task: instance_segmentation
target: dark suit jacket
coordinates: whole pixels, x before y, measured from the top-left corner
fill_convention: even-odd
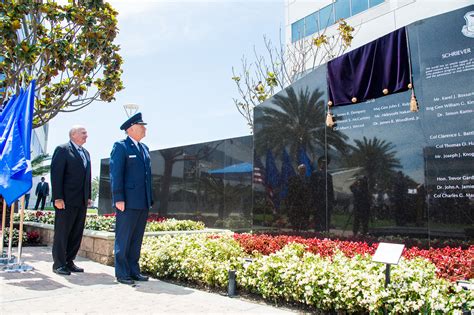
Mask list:
[[[112,190],[112,201],[114,207],[116,202],[125,201],[125,209],[147,210],[153,205],[153,201],[151,181],[151,164],[148,147],[141,143],[145,150],[145,154],[142,153],[128,136],[126,139],[116,142],[113,147],[110,159],[110,175]]]
[[[45,196],[49,195],[49,184],[46,182],[41,182],[37,184],[35,195],[38,195]]]
[[[79,153],[71,142],[58,146],[55,150],[52,157],[51,168],[52,200],[63,199],[67,207],[68,206],[87,206],[88,200],[91,199],[91,169],[90,156],[87,150],[83,148],[87,159],[87,166],[84,167],[83,161]]]

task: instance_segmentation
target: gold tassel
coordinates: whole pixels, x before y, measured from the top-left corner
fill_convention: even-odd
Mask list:
[[[332,128],[334,127],[335,123],[333,119],[333,117],[332,113],[328,110],[326,119],[326,123],[327,127]]]
[[[416,98],[414,94],[414,92],[412,89],[412,93],[410,101],[410,111],[413,112],[418,112],[419,108],[418,109],[418,104]]]

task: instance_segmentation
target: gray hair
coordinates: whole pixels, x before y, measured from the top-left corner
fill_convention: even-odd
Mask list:
[[[72,126],[69,132],[69,138],[72,138],[72,135],[79,131],[79,130],[84,129],[85,129],[85,127],[81,125],[76,125]]]

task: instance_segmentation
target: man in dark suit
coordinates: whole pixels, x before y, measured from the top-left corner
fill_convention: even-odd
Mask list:
[[[41,200],[41,210],[44,210],[45,202],[46,202],[46,198],[49,194],[49,184],[45,181],[45,177],[41,177],[41,182],[39,182],[36,188],[35,194],[37,198],[36,204],[34,209],[37,210]]]
[[[110,160],[110,174],[113,205],[116,209],[115,268],[115,274],[118,282],[131,285],[136,281],[147,281],[148,277],[141,274],[138,262],[149,210],[153,203],[151,180],[151,164],[148,147],[139,141],[147,135],[141,113],[137,113],[121,125],[120,129],[126,132],[127,138],[115,143],[112,150]]]
[[[287,200],[289,221],[294,230],[304,230],[308,228],[311,205],[311,188],[309,184],[309,180],[306,176],[306,164],[300,164],[297,169],[299,173],[289,179],[288,188],[288,196]]]
[[[87,210],[87,206],[91,204],[91,169],[90,156],[87,150],[82,147],[88,137],[86,129],[81,126],[75,126],[70,129],[69,135],[70,141],[56,148],[52,157],[51,168],[52,199],[54,203],[55,213],[55,230],[52,253],[54,262],[53,267],[53,271],[58,274],[65,275],[70,275],[71,272],[83,272],[84,270],[73,263],[80,246],[84,228]]]
[[[315,231],[318,232],[325,231],[329,232],[331,221],[331,216],[335,199],[334,196],[334,192],[332,175],[327,170],[327,166],[330,162],[329,156],[321,156],[317,162],[318,166],[317,170],[312,173],[310,179],[310,183],[312,191],[315,225]]]

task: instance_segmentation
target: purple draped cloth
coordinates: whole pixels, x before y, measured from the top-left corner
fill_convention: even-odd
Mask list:
[[[343,105],[361,102],[382,96],[408,90],[408,86],[410,82],[410,69],[406,32],[404,27],[393,32],[328,62],[328,92],[329,100],[335,105]]]

